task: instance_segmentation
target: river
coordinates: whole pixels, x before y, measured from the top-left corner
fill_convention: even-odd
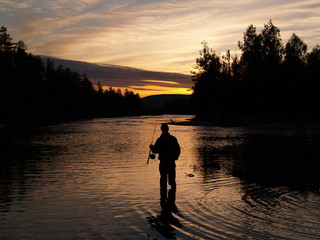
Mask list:
[[[230,134],[240,141],[249,130],[241,127],[197,126],[189,124],[169,125],[171,134],[176,136],[181,146],[181,154],[176,163],[177,179],[177,189],[171,203],[177,208],[167,208],[160,205],[160,198],[158,160],[154,159],[147,165],[148,149],[156,125],[155,139],[160,135],[159,122],[180,122],[193,116],[151,116],[93,119],[22,130],[12,129],[1,132],[2,143],[0,189],[0,240],[31,239],[78,239],[202,239],[320,239],[320,191],[293,189],[284,185],[267,185],[252,181],[246,181],[231,174],[232,160],[228,157],[213,157],[206,154],[206,149],[224,146],[232,143],[228,141]]]

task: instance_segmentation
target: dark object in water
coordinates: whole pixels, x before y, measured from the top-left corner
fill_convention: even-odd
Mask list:
[[[190,177],[194,177],[194,174],[189,174],[185,173],[186,175],[186,176]]]
[[[150,158],[153,159],[155,159],[156,155],[155,157],[155,154],[150,154]]]

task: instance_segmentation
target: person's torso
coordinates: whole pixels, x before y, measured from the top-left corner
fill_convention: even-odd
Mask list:
[[[162,160],[171,160],[173,161],[177,159],[178,158],[179,146],[175,137],[169,134],[164,134],[166,135],[161,135],[158,142],[159,152],[159,159]]]

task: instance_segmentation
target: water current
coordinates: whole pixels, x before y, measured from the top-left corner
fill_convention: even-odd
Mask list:
[[[238,140],[249,130],[238,127],[231,128],[212,126],[169,125],[171,134],[177,137],[182,151],[179,159],[176,163],[177,179],[177,189],[172,203],[177,207],[168,209],[160,206],[159,161],[155,159],[146,164],[155,124],[157,123],[155,139],[160,136],[159,123],[173,121],[178,122],[193,116],[173,116],[166,115],[134,117],[95,119],[34,128],[30,130],[16,130],[10,129],[2,132],[2,150],[0,186],[0,240],[43,239],[163,239],[320,239],[320,194],[316,191],[302,191],[279,185],[264,185],[251,181],[244,181],[232,175],[229,170],[233,160],[227,157],[214,158],[206,155],[206,149],[224,146],[229,144],[227,136],[236,136]],[[216,141],[208,141],[214,137]]]

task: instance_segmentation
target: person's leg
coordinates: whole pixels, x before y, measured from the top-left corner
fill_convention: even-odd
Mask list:
[[[160,190],[161,200],[166,200],[167,198],[167,179],[168,177],[167,168],[164,164],[160,162],[159,168],[160,174]]]
[[[168,193],[168,195],[167,204],[170,211],[174,213],[177,213],[178,211],[177,207],[175,203],[176,197],[176,190],[175,188],[171,188]]]
[[[172,164],[171,162],[168,170],[169,180],[169,184],[171,187],[171,189],[176,189],[176,167],[175,162],[172,162]]]

